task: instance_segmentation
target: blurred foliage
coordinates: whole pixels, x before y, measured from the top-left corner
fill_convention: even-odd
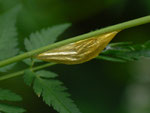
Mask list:
[[[2,16],[1,14],[0,21],[0,49],[1,53],[0,57],[0,61],[14,56],[17,55],[18,51],[17,44],[18,46],[17,37],[17,33],[15,25],[16,23],[16,18],[18,13],[20,9],[20,6],[17,6],[17,7],[11,10],[6,13],[5,12]],[[15,65],[13,64],[6,66],[0,69],[0,71],[3,71],[4,72],[8,70]],[[6,46],[7,43],[7,48]]]
[[[0,100],[1,100],[5,101],[3,100],[7,101],[21,101],[22,99],[20,96],[14,93],[9,90],[3,89],[0,88]],[[0,103],[0,110],[1,112],[10,113],[22,113],[26,111],[22,108],[10,105],[2,103]]]
[[[131,67],[130,71],[134,76],[133,75],[133,80],[134,82],[131,81],[129,85],[127,86],[126,91],[126,96],[124,100],[126,104],[124,104],[124,106],[126,109],[128,113],[149,113],[150,111],[150,75],[149,77],[150,73],[150,69],[149,71],[150,64],[150,60],[146,59],[144,59],[132,64]]]
[[[143,57],[148,57],[146,58],[150,57],[150,41],[148,41],[143,44],[133,44],[129,42],[125,42],[115,43],[109,44],[106,48],[101,54],[98,58],[101,59],[102,56],[102,59],[112,61],[124,62],[127,61],[132,61],[141,59]]]
[[[143,77],[143,75],[149,75],[149,65],[148,61],[144,62],[142,60],[139,62],[134,62],[120,63],[108,62],[96,60],[92,60],[92,61],[79,65],[70,66],[62,65],[55,66],[47,69],[56,72],[60,75],[59,79],[61,79],[69,89],[69,90],[80,109],[84,113],[134,113],[133,111],[140,113],[149,113],[149,108],[150,108],[149,101],[139,101],[142,100],[149,100],[150,97],[148,93],[145,94],[144,92],[149,92],[149,88],[148,85],[145,85],[145,81],[142,81],[142,88],[141,86],[141,82],[139,82]],[[70,30],[67,31],[64,35],[59,38],[60,40],[80,34],[93,30],[125,21],[132,19],[150,14],[150,0],[91,0],[36,0],[0,0],[0,14],[1,14],[18,4],[22,4],[22,9],[17,22],[17,26],[19,33],[18,37],[19,43],[19,47],[21,47],[23,51],[25,50],[23,42],[25,38],[31,33],[38,30],[42,29],[44,27],[48,27],[57,24],[69,22],[73,24]],[[22,95],[24,100],[22,105],[30,113],[34,112],[39,113],[43,112],[46,113],[50,112],[57,113],[51,109],[47,106],[39,99],[34,95],[31,89],[24,85],[21,77],[13,79],[1,82],[0,86],[4,88],[9,88]],[[149,40],[150,34],[149,29],[150,25],[148,24],[123,31],[119,34],[113,42],[123,41],[127,41],[141,44],[148,40]],[[27,67],[21,63],[15,66],[14,69],[15,70],[21,69],[21,67]],[[137,80],[136,77],[140,72],[140,79]],[[134,67],[136,72],[131,73],[131,71]],[[133,84],[135,86],[130,90],[134,92],[133,93],[129,91]],[[139,66],[139,69],[134,66]],[[146,80],[150,80],[148,77]],[[148,70],[141,70],[146,69]]]

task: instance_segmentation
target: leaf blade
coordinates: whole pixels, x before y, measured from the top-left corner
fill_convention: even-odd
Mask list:
[[[44,101],[46,101],[44,102],[50,106],[54,106],[52,107],[57,111],[61,113],[81,113],[77,107],[74,103],[70,98],[70,94],[66,93],[66,89],[63,85],[63,83],[57,80],[51,79],[45,79],[41,78],[38,74],[31,71],[29,72],[34,75],[36,77],[33,83],[33,87],[34,91],[38,96],[42,96]],[[48,73],[45,71],[41,72],[46,74]]]
[[[14,93],[9,90],[4,89],[0,88],[0,100],[14,101],[21,101],[22,99],[20,96]]]
[[[106,57],[101,59],[106,60],[112,61],[116,60],[119,61],[117,60],[129,61],[133,61],[138,60],[143,57],[147,58],[150,57],[150,41],[148,41],[143,44],[137,44],[129,43],[125,42],[115,43],[108,45],[108,47],[102,52],[100,56],[102,55],[102,57],[104,56]],[[106,58],[107,57],[109,58]]]
[[[23,75],[24,79],[24,81],[28,86],[32,86],[31,85],[35,77],[33,73],[32,74],[30,70],[26,70],[24,73],[24,77]]]
[[[60,24],[62,25],[58,25],[45,29],[43,29],[39,32],[34,33],[30,35],[29,39],[26,38],[24,42],[25,47],[27,51],[29,51],[45,46],[49,44],[51,44],[55,42],[58,36],[62,34],[69,26],[70,28],[70,24]]]
[[[4,112],[5,113],[22,113],[26,111],[25,109],[18,107],[5,104],[0,104],[0,111]]]
[[[54,78],[58,76],[56,73],[48,71],[42,70],[41,71],[37,71],[36,73],[39,77],[48,78]]]
[[[17,48],[18,43],[17,40],[17,33],[15,23],[16,25],[16,19],[19,12],[21,8],[21,5],[20,7],[19,5],[7,12],[2,15],[0,15],[0,49],[1,53],[0,57],[0,61],[14,56],[18,53],[19,50]],[[5,66],[7,67],[0,68],[0,71],[4,72],[12,68],[14,64],[13,65]]]
[[[18,53],[18,49],[16,47],[18,43],[17,42],[17,34],[15,25],[16,23],[16,18],[18,13],[20,9],[21,8],[16,7],[15,8],[4,14],[0,16],[0,48],[1,52],[0,59],[1,60],[11,57],[17,54]],[[7,48],[6,46],[7,43]]]

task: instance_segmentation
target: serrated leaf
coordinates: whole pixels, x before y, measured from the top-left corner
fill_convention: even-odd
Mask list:
[[[129,43],[125,44],[124,42],[115,44],[116,43],[112,44],[108,45],[108,46],[101,54],[102,56],[106,56],[110,58],[111,58],[113,59],[109,59],[111,61],[113,61],[114,58],[118,60],[131,61],[139,60],[142,57],[150,57],[150,41],[148,41],[143,44],[133,44],[131,43],[127,44]],[[103,59],[105,60],[109,60],[107,59],[105,58]]]
[[[35,77],[33,73],[32,74],[30,70],[26,70],[24,73],[24,81],[28,86],[32,86],[31,85]]]
[[[35,79],[33,87],[34,91],[37,95],[39,97],[40,97],[43,89],[42,85],[39,83],[40,82]],[[35,75],[35,74],[34,73],[34,75]]]
[[[43,29],[39,32],[34,33],[30,35],[29,39],[26,38],[24,42],[26,50],[29,51],[40,48],[41,47],[54,43],[57,39],[57,37],[63,33],[70,25],[71,24],[60,24],[62,25],[57,25],[50,28],[44,29]]]
[[[69,96],[71,95],[65,92],[66,88],[63,85],[63,83],[57,80],[49,79],[45,79],[40,77],[38,73],[40,72],[35,73],[29,70],[31,75],[36,77],[35,78],[35,79],[33,83],[33,88],[35,92],[38,96],[42,96],[44,101],[46,101],[44,102],[50,106],[52,105],[54,109],[58,111],[60,113],[81,113],[77,107],[74,103],[69,97],[71,97]],[[49,72],[43,71],[41,72],[40,73],[40,74],[44,74],[44,76],[42,75],[43,78],[46,74],[46,78],[48,73]]]
[[[20,96],[14,93],[9,90],[3,89],[0,88],[0,100],[14,101],[21,101],[22,99]]]
[[[0,88],[0,100],[3,101],[21,101],[22,99],[20,96],[14,93],[9,90],[3,89]],[[0,112],[9,113],[22,113],[26,111],[22,108],[18,107],[5,104],[0,103]]]
[[[9,113],[22,113],[26,111],[25,109],[18,107],[4,104],[0,104],[0,112]]]
[[[41,71],[37,71],[36,73],[39,77],[48,78],[54,78],[58,76],[56,73],[48,71],[42,70]]]
[[[38,94],[40,94],[41,93],[46,104],[48,104],[50,106],[52,105],[54,109],[61,113],[82,113],[79,110],[70,98],[69,99],[70,94],[69,94],[65,92],[64,92],[66,88],[62,86],[61,87],[62,83],[60,81],[54,80],[48,80],[40,79],[36,78],[35,80],[36,84],[35,83],[34,85],[34,88],[36,88],[35,92],[36,91],[37,91],[37,85],[36,87],[35,85],[38,84],[40,84],[41,85],[40,90],[38,90],[39,91],[43,91],[41,92],[36,92]]]
[[[0,57],[0,61],[14,56],[18,53],[17,44],[18,46],[17,38],[17,34],[15,25],[16,21],[16,18],[18,13],[20,9],[20,6],[18,6],[14,8],[6,13],[2,15],[0,15],[0,49],[1,53]],[[1,68],[1,71],[5,71],[13,67],[11,64],[10,66],[8,66]]]
[[[16,21],[16,17],[19,10],[18,8],[18,7],[11,10],[3,15],[0,16],[0,52],[1,50],[0,60],[2,60],[13,56],[17,54],[18,53],[18,49],[16,49],[17,43],[17,34],[15,25]]]

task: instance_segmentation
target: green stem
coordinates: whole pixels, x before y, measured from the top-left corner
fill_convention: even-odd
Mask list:
[[[3,80],[4,80],[18,76],[22,75],[23,73],[24,75],[25,70],[30,69],[28,68],[14,73],[13,73],[2,76],[0,76],[0,81]],[[40,66],[34,67],[33,66],[32,70],[35,71],[45,68],[51,66],[58,64],[56,63],[48,63]]]
[[[111,32],[117,30],[121,30],[133,27],[144,24],[149,23],[150,23],[150,16],[144,16],[146,17],[142,17],[137,19],[132,20],[122,23],[108,27],[101,29],[91,32],[81,35],[65,40],[58,42],[55,43],[44,47],[42,47],[38,49],[28,52],[25,53],[14,57],[12,58],[7,59],[0,62],[0,67],[16,62],[27,58],[32,56],[36,54],[38,54],[45,51],[55,48],[62,46],[66,44],[74,42],[80,40],[88,38],[94,36],[109,32]]]

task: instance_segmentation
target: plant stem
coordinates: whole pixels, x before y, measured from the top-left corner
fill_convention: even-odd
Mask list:
[[[24,75],[25,70],[29,69],[31,68],[28,68],[14,73],[13,73],[1,76],[0,77],[0,81],[3,80],[4,80],[18,76],[22,75],[23,73]],[[44,68],[58,64],[56,63],[48,63],[46,64],[35,67],[32,68],[33,71],[36,71],[41,69]]]
[[[16,72],[9,74],[1,76],[0,77],[0,81],[4,80],[15,77],[19,76],[24,74],[25,70],[32,68],[30,67],[29,68],[21,70],[21,71]],[[33,66],[32,71],[36,71],[44,68],[52,66],[58,64],[56,63],[48,63],[46,64],[34,67]],[[104,59],[99,56],[97,56],[96,59]]]
[[[103,34],[109,32],[115,31],[117,30],[121,30],[133,27],[144,24],[149,23],[150,23],[150,16],[147,16],[143,17],[136,19],[125,22],[115,25],[101,29],[91,32],[81,35],[65,40],[58,42],[57,42],[53,44],[47,45],[49,46],[42,47],[38,49],[28,52],[25,53],[11,58],[4,60],[0,62],[0,67],[16,62],[22,60],[26,58],[31,57],[36,54],[38,54],[45,51],[59,47],[64,45],[70,43],[84,39],[98,35]]]

